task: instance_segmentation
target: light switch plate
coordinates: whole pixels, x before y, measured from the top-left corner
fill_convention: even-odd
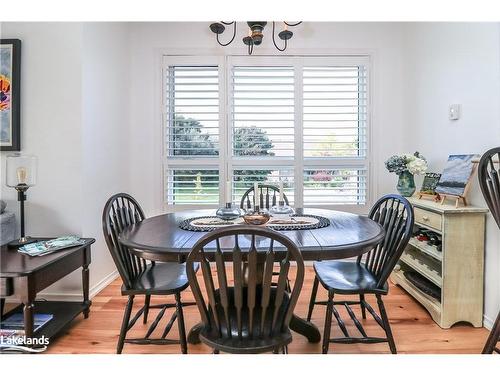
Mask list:
[[[453,104],[449,106],[449,120],[458,120],[460,117],[460,105],[458,104]]]

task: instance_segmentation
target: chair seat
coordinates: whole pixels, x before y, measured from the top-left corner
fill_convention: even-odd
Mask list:
[[[388,290],[387,281],[383,288],[378,288],[376,279],[372,272],[367,269],[364,264],[359,264],[353,261],[322,261],[320,262],[314,262],[314,270],[321,284],[328,290],[332,290],[337,294],[387,294]]]
[[[221,351],[229,353],[260,353],[269,352],[276,348],[280,348],[289,344],[292,340],[292,334],[288,328],[269,334],[275,303],[276,288],[271,289],[270,299],[266,314],[264,329],[264,334],[260,335],[261,331],[260,328],[261,324],[262,310],[259,305],[255,306],[254,313],[253,335],[250,335],[250,331],[248,326],[249,316],[247,308],[242,310],[242,332],[241,337],[238,337],[237,319],[237,311],[234,304],[234,288],[228,288],[228,295],[230,303],[229,314],[231,337],[227,334],[228,330],[227,322],[223,319],[221,323],[222,338],[217,331],[208,326],[203,326],[200,332],[200,337],[201,341],[210,346]],[[276,327],[281,327],[283,323],[284,314],[290,298],[285,294],[284,299],[279,309],[277,320]],[[218,291],[216,291],[216,300],[221,313],[220,316],[224,316]],[[257,290],[257,301],[260,301],[261,292],[259,288]],[[246,288],[243,291],[243,300],[247,299]],[[211,327],[215,327],[214,322]]]
[[[182,291],[188,287],[188,282],[185,264],[173,263],[174,262],[162,263],[157,262],[154,264],[149,264],[145,269],[132,283],[131,288],[122,287],[122,295],[142,294],[153,295],[167,295]],[[197,270],[199,265],[195,265]]]

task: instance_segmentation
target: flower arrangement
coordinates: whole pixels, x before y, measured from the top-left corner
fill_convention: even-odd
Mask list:
[[[396,173],[399,177],[397,187],[398,192],[405,197],[411,197],[416,190],[413,176],[417,174],[424,174],[427,169],[427,162],[423,156],[421,156],[418,151],[413,154],[393,155],[385,163],[387,170],[392,173]]]
[[[408,172],[413,175],[417,175],[424,174],[427,169],[427,161],[418,151],[413,154],[394,155],[389,158],[385,163],[387,170],[392,173],[399,175],[403,174],[404,172]]]

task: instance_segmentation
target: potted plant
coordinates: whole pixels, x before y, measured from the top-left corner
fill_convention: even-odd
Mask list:
[[[424,174],[427,169],[427,162],[423,156],[421,156],[418,151],[413,154],[394,155],[389,158],[385,163],[387,170],[392,173],[396,173],[399,177],[397,187],[398,192],[403,196],[408,197],[412,196],[415,191],[414,175]]]

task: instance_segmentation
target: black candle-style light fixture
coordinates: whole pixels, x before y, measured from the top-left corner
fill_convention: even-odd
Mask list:
[[[237,24],[236,26],[236,21],[228,22],[221,21],[221,22],[212,23],[210,26],[210,30],[215,33],[217,42],[222,46],[227,46],[235,40]],[[253,47],[261,44],[264,36],[263,33],[264,29],[267,24],[267,21],[249,21],[247,23],[249,27],[249,34],[243,38],[243,43],[248,46],[248,53],[250,56],[253,52]],[[294,23],[289,23],[283,20],[284,29],[277,34],[279,38],[284,41],[283,47],[279,47],[276,41],[275,32],[276,34],[276,23],[274,20],[272,23],[273,28],[272,33],[272,40],[275,47],[280,51],[285,51],[288,45],[288,40],[292,38],[293,32],[287,29],[290,27],[294,27],[302,23],[302,21]],[[226,26],[233,26],[233,31],[231,39],[228,42],[222,43],[219,37],[225,31]]]

